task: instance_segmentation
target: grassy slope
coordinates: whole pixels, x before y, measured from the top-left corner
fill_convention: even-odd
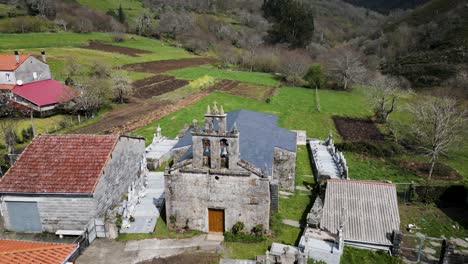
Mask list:
[[[218,69],[211,66],[204,65],[196,67],[181,69],[167,72],[167,74],[183,79],[192,80],[199,78],[204,75],[209,75],[221,79],[227,79],[236,81],[247,82],[270,86],[277,86],[280,81],[270,74],[265,73],[253,72],[231,71]]]
[[[78,0],[79,3],[93,9],[101,11],[105,13],[112,8],[117,14],[117,10],[121,4],[128,21],[129,19],[132,23],[136,17],[139,13],[143,11],[142,0],[123,0],[119,1],[113,0]]]
[[[182,49],[173,47],[162,41],[132,35],[128,35],[128,40],[121,43],[112,43],[112,38],[110,34],[102,33],[81,34],[73,33],[58,33],[54,34],[44,33],[31,33],[29,34],[0,34],[0,52],[5,53],[10,53],[17,49],[22,53],[39,54],[41,50],[46,50],[48,57],[48,62],[54,77],[60,80],[64,80],[63,71],[66,64],[70,59],[74,59],[82,65],[87,66],[98,60],[114,67],[118,67],[126,64],[150,61],[171,59],[188,58],[195,56]],[[122,54],[79,48],[81,46],[85,46],[91,40],[98,40],[116,45],[152,51],[153,53],[147,54],[137,57],[133,57]],[[129,72],[131,78],[135,80],[151,76],[151,74],[143,73]]]

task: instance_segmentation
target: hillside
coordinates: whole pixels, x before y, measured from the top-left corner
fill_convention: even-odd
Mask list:
[[[464,0],[455,0],[451,1],[441,0],[434,0],[416,9],[395,23],[386,26],[384,30],[388,35],[397,32],[406,32],[411,39],[404,52],[400,52],[395,58],[388,58],[388,61],[382,66],[385,71],[395,75],[401,75],[408,79],[412,84],[418,87],[439,86],[449,79],[453,77],[457,72],[466,70],[468,62],[468,56],[466,56],[468,49],[468,9]]]
[[[430,0],[343,0],[346,2],[350,3],[354,5],[363,7],[384,13],[387,13],[393,10],[398,9],[411,9],[415,8],[424,3],[428,2]]]

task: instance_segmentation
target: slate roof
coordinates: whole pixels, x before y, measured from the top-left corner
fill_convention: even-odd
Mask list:
[[[16,162],[0,180],[0,193],[74,193],[89,194],[93,193],[102,171],[111,155],[115,146],[119,139],[119,135],[41,135],[36,137],[30,145],[25,149]]]
[[[232,130],[235,122],[240,134],[240,158],[247,161],[262,170],[267,165],[271,172],[273,165],[273,161],[274,147],[281,148],[292,152],[296,152],[296,133],[286,129],[277,126],[278,120],[277,115],[259,112],[242,109],[233,111],[227,113],[227,127],[228,131]],[[173,148],[180,148],[192,145],[192,137],[190,129]],[[192,157],[191,149],[181,159]],[[200,127],[201,131],[205,128]]]
[[[65,244],[51,243],[27,241],[11,240],[0,240],[0,264],[5,264],[20,263],[24,264],[35,263],[61,264],[68,260],[72,253],[77,249],[78,245],[76,244]]]
[[[358,242],[366,244],[391,245],[390,237],[394,229],[399,231],[400,221],[399,212],[395,185],[390,183],[354,180],[344,180],[328,179],[323,212],[320,227],[336,234],[342,218],[344,222],[343,236],[345,241],[352,242]]]
[[[78,95],[78,92],[62,83],[52,79],[51,79],[32,82],[21,85],[15,85],[11,92],[33,103],[38,106],[42,106],[51,105],[59,103],[66,102],[72,99]]]
[[[16,56],[13,54],[0,54],[0,70],[5,71],[12,71],[19,67],[24,61],[32,55],[28,54],[20,54],[19,57],[19,63],[16,62]]]

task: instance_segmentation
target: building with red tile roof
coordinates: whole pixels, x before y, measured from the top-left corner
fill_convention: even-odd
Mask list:
[[[17,56],[14,54],[0,54],[0,71],[13,71],[15,70],[22,64],[31,56],[33,55],[29,54],[22,54]]]
[[[78,95],[77,91],[60,82],[52,79],[45,80],[19,85],[15,85],[12,90],[13,96],[13,100],[18,103],[31,108],[39,112],[49,111],[54,109],[58,104],[70,101]]]
[[[26,148],[15,163],[0,180],[0,194],[2,198],[0,209],[4,218],[5,229],[26,232],[54,232],[60,229],[82,230],[90,219],[103,216],[108,208],[115,205],[133,182],[140,176],[140,163],[143,157],[145,144],[143,138],[114,135],[40,135]]]
[[[52,243],[28,241],[12,240],[6,240],[0,239],[0,264],[11,264],[18,263],[25,264],[36,263],[59,264],[65,263],[71,261],[75,252],[78,248],[78,244],[66,244]]]
[[[42,52],[42,60],[39,59],[32,55],[28,54],[23,55],[16,52],[13,54],[0,54],[0,93],[7,96],[12,101],[16,103],[12,106],[21,105],[38,112],[42,115],[53,113],[54,108],[59,104],[69,101],[76,97],[78,94],[75,90],[53,79],[51,74],[49,65],[46,62],[45,52]]]

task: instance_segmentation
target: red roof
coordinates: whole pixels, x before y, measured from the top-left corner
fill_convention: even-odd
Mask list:
[[[11,90],[13,89],[15,85],[13,84],[0,84],[0,90]]]
[[[119,135],[41,135],[36,137],[33,141],[23,152],[15,163],[0,180],[0,193],[82,193],[89,194],[93,193],[98,181],[115,146],[119,139]]]
[[[19,63],[16,62],[16,56],[13,54],[0,54],[0,70],[7,71],[12,71],[14,70],[24,62],[27,58],[31,56],[30,54],[23,54],[19,55]]]
[[[43,106],[66,102],[72,99],[77,96],[77,92],[73,89],[69,87],[62,83],[52,79],[48,79],[50,80],[45,80],[28,83],[21,85],[15,85],[12,91],[15,94],[39,106]]]
[[[27,264],[32,263],[38,263],[59,264],[63,263],[68,259],[78,246],[77,244],[65,244],[51,243],[27,241],[11,240],[0,240],[0,264],[23,263]]]

